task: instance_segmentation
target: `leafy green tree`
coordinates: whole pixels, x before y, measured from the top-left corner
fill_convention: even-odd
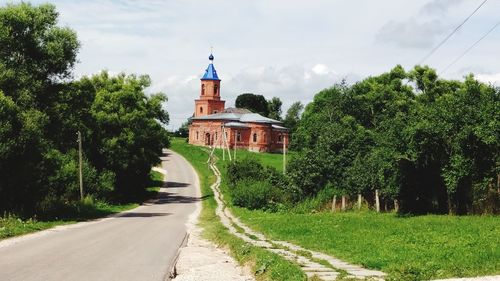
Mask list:
[[[189,135],[189,124],[188,122],[184,122],[179,129],[174,132],[174,136],[178,137],[182,137],[187,138]]]
[[[495,213],[500,211],[500,196],[496,190],[499,172],[500,106],[498,89],[479,82],[469,75],[464,82],[439,79],[433,69],[417,66],[408,73],[401,66],[397,66],[390,71],[377,76],[370,77],[351,86],[341,83],[322,91],[316,95],[313,102],[307,105],[294,136],[293,143],[301,152],[290,163],[288,173],[294,185],[303,190],[305,195],[314,196],[326,188],[334,188],[337,194],[373,194],[373,189],[379,189],[384,200],[400,200],[401,211],[415,213],[454,213],[459,214],[489,212]]]
[[[296,143],[293,137],[297,129],[297,127],[301,117],[301,114],[304,108],[303,104],[300,102],[294,102],[287,111],[286,115],[283,121],[284,126],[289,129],[289,134],[291,138],[292,142],[292,148],[296,148],[297,147],[293,145]]]
[[[235,105],[238,108],[244,108],[249,110],[255,113],[257,113],[263,116],[268,116],[269,114],[269,110],[268,103],[265,98],[265,97],[261,95],[257,95],[250,93],[245,93],[240,95],[236,98]]]
[[[0,132],[3,146],[0,158],[0,209],[29,213],[34,211],[41,198],[47,197],[52,171],[42,168],[51,164],[50,151],[53,144],[52,133],[47,127],[50,122],[50,116],[47,110],[52,107],[57,92],[63,80],[69,78],[74,65],[79,44],[75,33],[70,29],[57,26],[57,13],[53,5],[46,4],[35,7],[26,3],[16,4],[8,4],[0,9],[0,87],[2,108],[2,119],[4,123]]]
[[[267,117],[277,120],[281,120],[282,108],[281,110],[282,105],[282,101],[277,97],[273,97],[272,99],[268,101],[268,103],[269,113]]]
[[[92,137],[89,141],[91,162],[95,164],[98,170],[110,170],[116,175],[116,192],[123,196],[130,196],[142,191],[147,181],[151,166],[157,164],[163,148],[168,147],[169,143],[167,132],[162,125],[166,125],[169,120],[168,114],[162,107],[162,103],[168,99],[162,92],[148,96],[144,93],[144,89],[150,86],[151,82],[149,76],[140,76],[120,74],[111,78],[106,71],[88,78],[83,78],[89,80],[95,90],[95,99],[90,110],[95,122]]]
[[[84,177],[85,193],[97,198],[110,199],[112,194],[127,198],[141,191],[148,179],[147,175],[152,165],[159,161],[158,157],[162,148],[168,146],[168,138],[164,125],[168,123],[168,116],[161,104],[167,100],[164,94],[145,95],[143,90],[151,84],[147,76],[120,75],[111,77],[106,73],[72,82],[71,75],[79,45],[75,32],[70,29],[56,26],[58,14],[53,5],[46,4],[37,6],[23,3],[15,5],[9,4],[0,8],[0,211],[15,212],[22,215],[32,215],[38,212],[50,213],[54,209],[79,199],[77,170],[76,133],[81,130],[84,140]]]

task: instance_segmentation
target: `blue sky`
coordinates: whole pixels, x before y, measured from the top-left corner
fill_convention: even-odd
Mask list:
[[[207,65],[210,46],[214,46],[215,66],[222,81],[221,94],[229,106],[233,105],[235,97],[244,92],[262,94],[268,98],[278,96],[284,101],[284,110],[295,101],[309,102],[318,91],[330,86],[344,78],[351,82],[387,71],[399,63],[408,69],[420,61],[423,57],[480,4],[484,0],[336,0],[286,1],[282,0],[226,1],[162,1],[102,0],[72,1],[68,0],[36,1],[32,3],[50,2],[56,5],[60,14],[60,24],[75,29],[82,44],[75,72],[76,77],[93,74],[105,68],[112,73],[124,72],[150,75],[153,80],[152,92],[163,91],[170,97],[166,106],[171,116],[171,128],[176,128],[192,114],[195,100],[199,93],[199,80]],[[447,43],[425,62],[440,71],[479,38],[499,20],[500,0],[489,0]],[[500,26],[442,76],[459,79],[472,71],[480,80],[500,84]]]

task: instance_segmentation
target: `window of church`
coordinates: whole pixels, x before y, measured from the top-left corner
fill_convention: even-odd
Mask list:
[[[203,107],[200,107],[200,113],[203,113]]]
[[[237,141],[240,142],[241,142],[241,134],[238,130],[237,135]]]
[[[201,95],[204,95],[205,93],[205,86],[206,85],[202,84]]]
[[[253,142],[257,142],[257,135],[255,132],[253,135]]]
[[[196,138],[198,141],[199,137],[199,132],[197,130],[196,134]]]
[[[279,134],[278,138],[278,142],[281,143],[282,141],[282,134]]]
[[[216,85],[214,85],[214,95],[217,96],[218,92],[218,86]]]
[[[215,140],[219,139],[218,138],[218,134],[219,133],[215,132]]]

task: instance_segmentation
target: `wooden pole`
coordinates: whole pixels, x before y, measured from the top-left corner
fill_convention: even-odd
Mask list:
[[[284,133],[283,136],[283,174],[286,174],[286,137]]]
[[[229,141],[226,136],[226,132],[224,132],[224,139],[226,140],[227,156],[229,156],[229,162],[233,161],[233,159],[231,159],[231,150],[229,148]]]
[[[379,192],[377,188],[375,191],[375,193],[376,207],[376,211],[379,212],[380,212],[380,205],[379,196]]]
[[[337,196],[335,195],[334,194],[332,202],[331,211],[334,212],[336,211],[336,202]]]
[[[346,207],[346,198],[344,194],[342,197],[342,203],[341,210],[344,211],[345,211]]]
[[[222,125],[221,128],[220,146],[222,148],[223,156],[223,161],[225,161],[225,155],[224,138],[224,125]]]
[[[79,179],[80,195],[80,199],[83,200],[83,169],[82,144],[82,140],[81,133],[82,132],[78,131],[78,136],[79,154]]]
[[[238,132],[239,131],[235,130],[234,143],[234,161],[236,161],[236,157],[237,141],[237,136]]]
[[[362,199],[362,195],[360,194],[358,194],[358,209],[361,209]]]

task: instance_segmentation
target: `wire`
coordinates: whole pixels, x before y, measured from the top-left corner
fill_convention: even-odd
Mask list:
[[[488,0],[484,0],[472,13],[449,34],[435,47],[424,57],[420,60],[418,64],[420,65],[439,49],[445,42],[463,26]]]
[[[481,41],[486,37],[496,28],[500,25],[500,21],[498,22],[480,38],[475,42],[458,57],[451,63],[447,66],[439,73],[440,75],[447,71],[447,70],[457,62],[463,57],[473,48]]]

